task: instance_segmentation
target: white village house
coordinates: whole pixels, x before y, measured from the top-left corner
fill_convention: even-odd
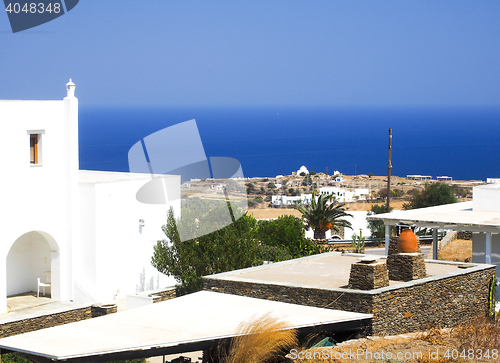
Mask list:
[[[74,96],[75,85],[70,81],[67,85],[67,96],[63,100],[37,101],[0,100],[0,118],[4,132],[0,150],[2,170],[1,188],[2,234],[0,253],[3,266],[0,270],[0,313],[6,312],[6,296],[37,290],[37,281],[46,271],[51,273],[49,293],[54,300],[72,300],[76,302],[104,301],[172,284],[174,280],[157,272],[150,264],[154,244],[165,237],[161,230],[169,205],[156,205],[142,204],[136,200],[136,192],[152,177],[147,174],[117,173],[79,170],[78,139],[78,99]],[[173,202],[176,213],[180,213],[180,204]]]
[[[320,194],[329,195],[333,195],[337,201],[341,203],[352,202],[358,200],[366,200],[366,198],[370,193],[369,189],[362,188],[362,189],[358,188],[352,190],[335,187],[321,187],[319,190]]]

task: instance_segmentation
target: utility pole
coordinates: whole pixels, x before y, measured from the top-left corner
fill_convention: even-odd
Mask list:
[[[392,162],[391,164],[392,152],[392,128],[390,128],[389,131],[389,142],[388,163],[388,169],[387,190],[387,201],[386,205],[387,209],[386,210],[388,214],[390,211],[390,195],[391,191],[390,186],[391,176]]]

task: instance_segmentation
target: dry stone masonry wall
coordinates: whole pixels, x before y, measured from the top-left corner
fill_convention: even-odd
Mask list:
[[[424,257],[421,253],[398,253],[387,256],[387,268],[389,272],[389,279],[395,281],[409,281],[423,278],[427,276],[426,271],[426,267]]]
[[[297,285],[284,285],[247,281],[236,281],[214,277],[204,277],[204,289],[213,291],[310,306],[373,314],[372,325],[368,327],[368,334],[391,335],[427,329],[432,326],[453,327],[472,318],[489,314],[489,286],[495,272],[495,266],[479,265],[442,276],[429,277],[369,291],[355,290],[343,288],[319,288]]]
[[[371,290],[383,287],[389,286],[389,275],[385,261],[377,261],[379,262],[365,263],[360,262],[352,264],[351,267],[349,281],[349,289],[366,290]]]

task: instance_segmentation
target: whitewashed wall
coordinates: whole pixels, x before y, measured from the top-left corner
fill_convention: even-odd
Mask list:
[[[352,226],[352,230],[350,229],[345,229],[344,235],[344,239],[352,239],[353,234],[359,235],[361,228],[363,237],[370,237],[370,232],[368,228],[366,217],[367,217],[367,211],[348,211],[349,214],[352,214],[352,217],[346,217],[345,219],[351,222]],[[314,238],[314,232],[312,229],[308,229],[305,234],[306,238]],[[331,231],[326,231],[326,237],[328,240],[332,235]]]
[[[61,273],[56,276],[54,296],[59,299],[70,299],[71,295],[70,283],[71,269],[71,243],[73,236],[70,230],[75,188],[72,179],[78,171],[78,144],[73,143],[75,130],[78,126],[74,115],[77,110],[77,100],[73,98],[62,101],[0,101],[1,138],[0,143],[0,163],[2,167],[2,177],[0,181],[2,206],[5,215],[0,221],[2,236],[0,247],[0,254],[5,264],[12,246],[13,247],[9,269],[0,267],[0,308],[0,313],[6,310],[6,291],[9,284],[9,292],[17,291],[13,285],[24,280],[23,286],[32,286],[33,274],[38,273],[38,267],[31,271],[15,271],[14,261],[31,260],[34,266],[39,266],[46,257],[45,253],[35,258],[31,253],[20,254],[30,242],[21,239],[18,245],[13,246],[16,241],[27,233],[34,231],[44,232],[47,237],[44,249],[48,248],[52,251],[50,261],[55,263],[54,268]],[[41,134],[41,163],[37,165],[30,165],[29,133],[35,131]]]
[[[81,217],[82,238],[78,247],[78,269],[75,279],[75,285],[79,287],[77,300],[89,301],[98,301],[107,300],[175,284],[175,280],[160,273],[150,264],[153,253],[153,247],[158,240],[166,238],[160,227],[166,223],[168,205],[152,205],[139,203],[135,197],[137,192],[150,178],[145,174],[140,180],[125,180],[110,182],[82,183],[80,192],[82,209],[86,213]],[[174,209],[178,216],[180,212],[180,204],[175,204]],[[141,219],[145,221],[144,228],[138,223]]]

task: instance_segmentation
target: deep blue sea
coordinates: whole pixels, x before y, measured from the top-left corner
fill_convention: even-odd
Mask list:
[[[393,129],[392,175],[418,174],[436,176],[450,176],[457,180],[484,180],[488,177],[500,177],[500,108],[386,108],[382,107],[362,108],[289,108],[271,107],[249,108],[81,108],[79,118],[80,148],[80,169],[91,170],[128,171],[128,151],[133,144],[152,133],[181,122],[196,119],[206,155],[232,157],[240,161],[244,175],[248,177],[286,175],[304,165],[311,171],[321,172],[338,170],[347,175],[372,173],[386,176],[388,160],[388,129]]]

